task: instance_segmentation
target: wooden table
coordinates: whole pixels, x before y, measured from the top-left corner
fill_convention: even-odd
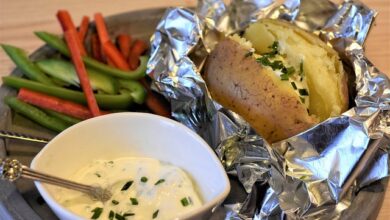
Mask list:
[[[35,37],[33,32],[39,30],[43,30],[56,33],[61,33],[60,26],[55,18],[55,14],[58,9],[68,9],[71,13],[74,21],[78,23],[83,15],[87,15],[92,16],[94,12],[101,12],[106,16],[118,13],[134,10],[172,6],[192,6],[196,4],[196,0],[186,0],[182,1],[176,0],[145,0],[141,1],[129,0],[80,0],[69,0],[65,1],[55,0],[36,0],[32,1],[24,0],[0,0],[0,43],[11,44],[26,49],[29,53],[42,46],[42,42]],[[368,6],[378,11],[378,15],[365,46],[367,57],[382,71],[390,75],[390,2],[386,0],[363,0]],[[378,219],[385,220],[390,219],[390,183],[379,214]],[[8,75],[14,67],[2,50],[0,50],[0,76]]]

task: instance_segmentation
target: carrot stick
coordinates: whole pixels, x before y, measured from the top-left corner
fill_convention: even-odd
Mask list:
[[[138,66],[140,61],[139,62],[139,57],[146,51],[147,47],[146,43],[141,40],[136,40],[133,45],[131,49],[130,54],[128,59],[129,63],[128,61],[131,70],[135,70]]]
[[[104,59],[103,58],[101,48],[102,50],[98,36],[95,34],[94,33],[91,37],[91,45],[92,57],[97,60],[103,62]]]
[[[73,31],[71,32],[72,33],[74,32],[75,35],[77,35],[77,31],[75,26],[69,13],[67,10],[59,10],[57,13],[57,17],[61,25],[64,32],[65,32],[69,30]],[[81,55],[83,56],[87,54],[85,49],[80,39],[78,38],[76,43],[77,43],[79,48],[80,48]]]
[[[87,16],[83,16],[81,23],[79,27],[78,34],[81,41],[83,43],[85,39],[86,35],[88,31],[89,23],[89,17]]]
[[[117,43],[119,47],[120,51],[126,60],[127,59],[128,59],[130,51],[132,37],[131,39],[131,35],[121,34],[117,37]]]
[[[143,85],[147,92],[146,100],[145,103],[148,108],[154,113],[158,115],[163,116],[169,118],[171,117],[171,111],[169,105],[169,103],[159,95],[155,93],[151,90],[149,85],[145,78],[141,78],[143,79],[140,79],[141,84]]]
[[[109,37],[106,25],[104,21],[104,19],[101,13],[95,13],[94,18],[96,26],[96,27],[100,41],[102,45],[107,42],[110,41],[110,37]]]
[[[92,115],[88,108],[80,104],[71,101],[65,100],[52,96],[51,96],[23,88],[19,90],[18,97],[19,99],[35,106],[56,111],[76,118],[83,119],[87,119],[92,117]]]
[[[103,44],[103,50],[108,60],[112,61],[116,67],[122,70],[130,70],[129,64],[126,61],[126,60],[111,41],[108,41]]]
[[[70,30],[69,30],[65,32],[65,39],[67,43],[71,56],[71,58],[75,67],[81,86],[86,98],[88,106],[91,112],[94,117],[100,115],[100,111],[98,106],[92,89],[90,83],[81,55],[79,46],[77,42],[79,39],[77,35],[77,32]]]

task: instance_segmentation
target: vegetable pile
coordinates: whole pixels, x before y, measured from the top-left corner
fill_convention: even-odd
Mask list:
[[[2,48],[19,69],[23,72],[23,77],[7,76],[2,78],[3,84],[19,90],[17,97],[7,97],[3,100],[10,108],[45,127],[57,132],[61,132],[68,127],[83,120],[101,115],[119,111],[140,110],[154,113],[170,118],[170,110],[166,101],[150,89],[150,83],[145,73],[148,56],[145,55],[149,47],[143,40],[133,39],[128,33],[122,33],[116,36],[116,44],[111,41],[102,13],[96,13],[94,17],[95,25],[90,24],[88,16],[83,17],[80,26],[76,28],[68,11],[60,9],[57,14],[57,18],[64,32],[64,38],[47,32],[35,32],[35,34],[49,46],[60,53],[57,57],[34,61],[30,60],[22,49],[9,45],[1,44]],[[86,41],[88,34],[90,39]]]

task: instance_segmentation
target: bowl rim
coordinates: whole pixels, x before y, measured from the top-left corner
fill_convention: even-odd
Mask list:
[[[50,148],[51,144],[76,129],[82,126],[85,126],[99,120],[116,117],[134,117],[139,118],[141,117],[159,121],[163,121],[166,123],[174,125],[175,128],[182,130],[198,142],[201,143],[198,145],[206,150],[207,154],[211,155],[211,159],[216,165],[219,171],[222,171],[222,177],[221,182],[225,185],[220,193],[208,202],[197,208],[178,216],[174,219],[185,219],[194,217],[198,214],[205,212],[212,209],[222,203],[229,193],[231,189],[231,185],[226,172],[222,164],[209,144],[194,131],[182,124],[172,119],[149,113],[135,112],[122,112],[118,113],[114,113],[100,116],[88,119],[74,125],[68,128],[54,137],[49,143],[45,145],[33,159],[30,166],[32,169],[36,168],[38,161],[49,147]],[[39,181],[34,181],[34,183],[42,197],[46,200],[51,209],[58,210],[67,216],[74,218],[83,218],[83,217],[67,209],[58,203],[45,187]]]

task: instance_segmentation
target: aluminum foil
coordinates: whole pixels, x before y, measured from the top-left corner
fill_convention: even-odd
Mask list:
[[[237,177],[248,196],[241,201],[227,201],[217,214],[223,213],[224,219],[283,219],[286,215],[299,219],[327,219],[341,216],[350,205],[359,189],[389,175],[390,121],[390,83],[388,78],[371,64],[364,54],[363,45],[376,13],[358,1],[350,0],[340,5],[336,5],[327,0],[287,0],[283,1],[261,0],[234,0],[229,6],[220,0],[200,0],[195,11],[184,8],[174,8],[168,9],[158,25],[155,33],[151,39],[152,56],[148,64],[148,73],[154,81],[154,89],[165,96],[171,103],[173,117],[195,131],[205,139],[216,152],[229,175]],[[321,38],[338,51],[344,62],[347,70],[351,70],[350,82],[351,86],[350,91],[355,98],[353,107],[341,116],[329,119],[298,135],[274,144],[271,146],[252,130],[248,123],[235,113],[224,108],[212,99],[200,74],[201,69],[208,54],[223,36],[242,31],[251,23],[265,17],[275,19],[284,19],[308,31],[318,34]],[[368,150],[378,141],[380,148],[350,188],[345,188],[345,184],[358,163]],[[263,194],[261,188],[267,187],[267,183],[271,187]],[[346,193],[341,197],[341,192]]]

